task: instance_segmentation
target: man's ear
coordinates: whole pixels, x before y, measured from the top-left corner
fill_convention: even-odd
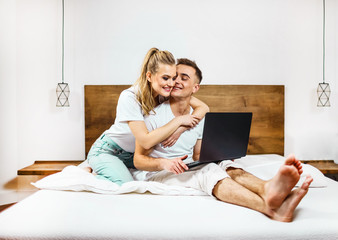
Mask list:
[[[200,88],[200,84],[198,84],[196,83],[193,88],[193,89],[192,93],[196,93],[199,89]]]
[[[146,74],[146,77],[147,81],[151,82],[151,73],[149,70]]]

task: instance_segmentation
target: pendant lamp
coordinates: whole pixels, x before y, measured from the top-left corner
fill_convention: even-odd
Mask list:
[[[318,84],[317,91],[318,98],[317,107],[330,107],[330,102],[329,100],[331,92],[329,83],[326,83],[325,80],[325,0],[323,0],[323,82]]]
[[[57,84],[56,93],[57,97],[57,101],[56,106],[59,107],[69,107],[69,96],[70,92],[68,83],[65,83],[64,80],[64,0],[62,0],[62,82]]]

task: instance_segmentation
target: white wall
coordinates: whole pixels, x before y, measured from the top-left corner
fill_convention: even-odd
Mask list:
[[[17,0],[6,16],[10,21],[2,24],[9,33],[8,40],[1,44],[1,49],[10,44],[11,52],[1,57],[1,69],[8,58],[17,57],[9,63],[16,70],[5,70],[5,76],[9,74],[12,80],[11,87],[12,108],[8,109],[4,120],[10,123],[8,128],[17,132],[13,146],[17,147],[15,166],[19,168],[26,166],[37,160],[84,160],[84,116],[83,85],[88,84],[132,84],[136,79],[145,53],[153,46],[169,50],[177,57],[187,57],[196,60],[204,74],[203,84],[285,84],[285,155],[294,152],[301,159],[335,159],[338,163],[338,126],[337,87],[338,48],[337,44],[338,24],[338,3],[334,0],[327,0],[327,44],[326,78],[332,89],[331,108],[316,108],[316,90],[318,83],[322,81],[322,0],[240,0],[236,1],[220,0],[205,1],[201,0],[173,0],[169,1],[147,0],[95,0],[65,0],[65,81],[69,83],[71,92],[70,108],[55,108],[55,89],[57,83],[61,81],[61,0]],[[6,152],[6,145],[0,144],[0,152]],[[1,87],[5,85],[6,77],[1,76]],[[5,165],[4,158],[1,154],[0,163]],[[1,6],[11,1],[1,0]],[[13,26],[16,30],[13,34]]]
[[[16,46],[15,42],[16,36],[16,10],[15,12],[16,5],[14,1],[4,1],[0,0],[0,30],[1,34],[0,41],[0,191],[7,181],[15,177],[18,165],[17,120],[17,94],[16,71]]]

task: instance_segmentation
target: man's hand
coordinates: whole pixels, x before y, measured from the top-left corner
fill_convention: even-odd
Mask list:
[[[164,170],[171,172],[175,174],[179,174],[184,172],[189,169],[186,164],[181,160],[183,160],[187,158],[187,155],[184,155],[186,156],[170,159],[161,159],[161,168]]]
[[[190,128],[182,126],[178,128],[174,133],[161,143],[161,144],[164,148],[173,146],[177,141],[179,137],[180,137],[182,133],[188,129]]]

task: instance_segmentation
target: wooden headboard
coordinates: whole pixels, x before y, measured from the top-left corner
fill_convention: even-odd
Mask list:
[[[201,85],[200,89],[194,96],[205,102],[209,107],[211,112],[253,112],[253,117],[248,149],[248,154],[277,154],[284,155],[284,86],[278,85]],[[85,144],[86,156],[93,142],[107,129],[114,123],[117,101],[121,91],[129,87],[129,85],[85,85]]]

